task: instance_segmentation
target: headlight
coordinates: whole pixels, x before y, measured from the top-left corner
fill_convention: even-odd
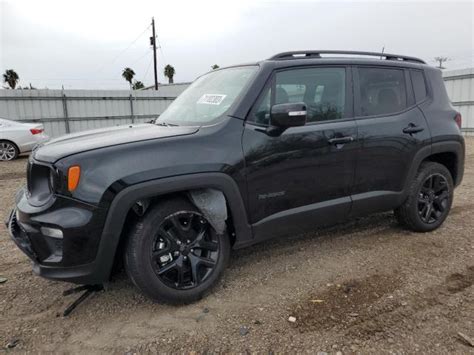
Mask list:
[[[50,189],[53,193],[54,192],[56,191],[57,183],[57,175],[56,171],[52,168],[50,169],[49,178],[49,183]]]

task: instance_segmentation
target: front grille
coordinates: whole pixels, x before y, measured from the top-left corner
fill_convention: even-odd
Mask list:
[[[50,175],[52,171],[52,167],[50,165],[44,164],[29,160],[27,167],[27,196],[28,200],[32,205],[36,206],[40,206],[45,204],[51,198],[52,194],[52,189]]]
[[[27,193],[29,197],[31,194],[32,189],[31,184],[31,178],[32,164],[31,159],[29,159],[27,165],[26,171],[27,185]]]

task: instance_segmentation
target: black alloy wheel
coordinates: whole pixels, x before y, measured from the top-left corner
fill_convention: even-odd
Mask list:
[[[406,200],[400,206],[395,209],[395,215],[399,222],[405,227],[416,232],[428,232],[436,229],[442,225],[448,216],[453,200],[454,182],[450,171],[443,165],[436,162],[427,161],[422,163],[415,177],[411,182],[408,188]]]
[[[151,261],[155,272],[160,279],[168,286],[180,290],[191,289],[203,283],[211,274],[214,270],[219,256],[219,240],[214,233],[211,233],[211,227],[207,220],[198,212],[190,211],[181,211],[170,215],[163,220],[156,234],[150,254]]]
[[[445,177],[440,174],[432,174],[425,179],[421,187],[418,200],[418,211],[421,219],[424,223],[431,224],[437,222],[443,215],[448,208],[450,195],[449,186]]]
[[[230,238],[227,231],[218,234],[206,217],[187,198],[179,195],[171,198],[164,199],[150,207],[142,217],[137,220],[130,231],[124,253],[124,266],[132,282],[146,295],[155,301],[173,304],[185,304],[199,300],[209,292],[215,286],[222,275],[229,261],[231,248]]]

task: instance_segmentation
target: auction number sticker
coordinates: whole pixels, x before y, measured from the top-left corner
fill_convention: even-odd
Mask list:
[[[205,94],[196,102],[199,104],[205,104],[216,105],[220,105],[227,95],[217,94]]]

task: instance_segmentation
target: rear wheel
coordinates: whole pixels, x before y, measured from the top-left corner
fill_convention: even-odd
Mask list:
[[[218,235],[210,224],[197,208],[184,198],[177,198],[162,203],[151,208],[141,220],[137,222],[128,241],[125,256],[125,265],[128,275],[136,286],[144,293],[155,301],[162,301],[175,304],[192,302],[201,298],[217,282],[228,262],[230,251],[229,239],[227,235]]]
[[[8,161],[13,160],[17,158],[19,154],[19,151],[16,145],[10,141],[0,140],[0,161]]]
[[[426,162],[421,165],[416,176],[409,189],[409,195],[404,204],[395,210],[395,215],[401,224],[410,229],[417,232],[426,232],[431,231],[439,227],[444,221],[449,213],[452,204],[454,187],[452,178],[450,173],[445,166],[432,162]]]

